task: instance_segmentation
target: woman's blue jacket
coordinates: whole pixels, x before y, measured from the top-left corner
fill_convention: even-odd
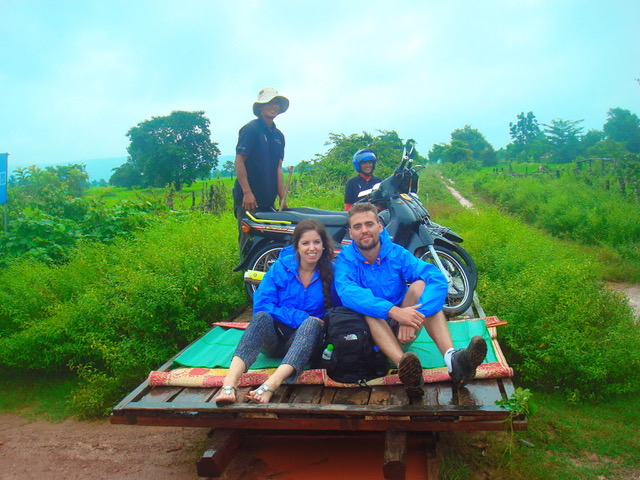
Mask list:
[[[272,265],[264,276],[253,298],[253,313],[264,312],[269,314],[275,319],[294,328],[298,328],[303,321],[310,316],[321,318],[326,313],[322,283],[317,268],[314,273],[310,284],[305,288],[298,278],[298,257],[293,251],[293,246],[287,246],[280,254],[276,262]],[[332,305],[339,304],[339,300],[332,287]]]

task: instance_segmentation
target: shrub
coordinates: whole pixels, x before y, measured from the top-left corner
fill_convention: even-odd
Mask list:
[[[0,289],[9,300],[0,311],[0,331],[6,333],[0,340],[0,364],[6,367],[55,372],[64,370],[78,372],[81,386],[74,396],[80,414],[105,413],[122,394],[141,380],[151,369],[156,368],[209,328],[211,322],[226,318],[246,301],[241,275],[231,273],[238,260],[235,219],[229,213],[221,217],[193,214],[185,217],[171,217],[155,225],[134,240],[119,239],[109,246],[88,244],[78,248],[68,264],[53,268],[35,264],[34,273],[30,273],[33,263],[21,261],[7,268],[0,276]],[[36,299],[35,306],[18,302],[19,297]]]
[[[460,232],[465,239],[465,246],[478,265],[479,277],[478,291],[485,310],[510,322],[500,333],[501,344],[508,351],[508,358],[524,381],[548,388],[554,387],[575,398],[597,398],[638,390],[637,373],[640,368],[640,353],[636,347],[640,342],[640,328],[633,320],[631,309],[619,295],[609,291],[601,285],[594,271],[594,265],[577,249],[550,238],[491,208],[482,210],[481,214],[465,213],[458,214],[457,223],[467,226]]]

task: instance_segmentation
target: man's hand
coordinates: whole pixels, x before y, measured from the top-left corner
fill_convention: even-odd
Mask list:
[[[248,192],[243,194],[243,198],[242,205],[244,210],[247,210],[253,212],[257,209],[257,202],[255,197],[252,192]]]
[[[397,337],[399,342],[403,344],[413,341],[416,337],[416,330],[409,326],[404,325],[400,325],[399,328]]]
[[[417,309],[423,305],[419,304],[418,305],[406,307],[399,307],[395,306],[390,309],[388,313],[390,318],[405,326],[411,327],[415,330],[419,329],[423,323],[426,317],[421,313]]]

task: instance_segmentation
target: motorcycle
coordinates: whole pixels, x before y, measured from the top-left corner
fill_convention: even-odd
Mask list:
[[[435,265],[447,278],[449,289],[443,310],[446,315],[452,316],[464,313],[471,305],[477,280],[477,269],[470,255],[459,244],[464,240],[449,228],[433,222],[427,210],[418,197],[418,172],[421,166],[413,166],[414,143],[408,142],[404,149],[401,163],[392,174],[369,191],[361,192],[358,202],[366,201],[378,206],[381,221],[394,242],[400,244],[417,257]],[[314,218],[324,225],[336,246],[336,255],[345,246],[352,242],[348,234],[348,213],[305,207],[274,212],[246,212],[242,222],[242,228],[246,236],[241,252],[242,259],[233,271],[245,271],[244,278],[248,294],[251,299],[264,274],[276,260],[281,250],[291,242],[293,231],[298,222],[305,218]]]

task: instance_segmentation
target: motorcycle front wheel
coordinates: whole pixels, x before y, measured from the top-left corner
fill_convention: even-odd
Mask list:
[[[443,310],[446,316],[453,316],[462,314],[468,310],[472,303],[474,284],[469,277],[467,269],[462,264],[454,253],[439,245],[434,245],[434,249],[445,271],[448,282],[448,291]],[[420,258],[425,261],[437,266],[430,251],[427,249]]]
[[[248,265],[248,270],[266,273],[277,259],[282,249],[284,248],[284,244],[278,243],[271,243],[258,250],[250,259]],[[250,300],[253,300],[253,293],[257,290],[259,283],[246,282],[245,285]]]

